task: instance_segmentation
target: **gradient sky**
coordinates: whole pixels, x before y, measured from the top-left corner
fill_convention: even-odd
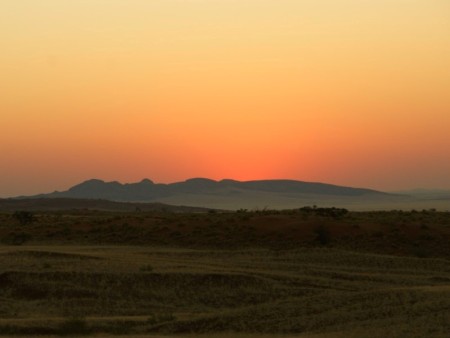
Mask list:
[[[390,190],[418,187],[450,188],[450,0],[63,0],[0,0],[0,197],[62,190],[89,178],[134,182],[146,177],[158,182],[171,182],[193,177],[252,179],[287,178]]]

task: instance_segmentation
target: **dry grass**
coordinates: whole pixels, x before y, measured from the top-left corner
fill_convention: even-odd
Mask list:
[[[450,263],[444,244],[448,231],[448,215],[443,213],[355,213],[336,219],[296,212],[272,213],[266,211],[257,213],[213,214],[116,214],[104,213],[68,214],[48,213],[35,215],[39,221],[21,228],[4,214],[0,240],[18,228],[31,236],[30,244],[0,246],[0,334],[7,336],[90,334],[138,336],[236,338],[265,337],[269,338],[410,337],[446,337],[450,329]],[[416,255],[408,239],[422,236],[424,231],[428,236],[427,255]],[[327,226],[330,243],[323,243],[315,237],[318,223]],[[151,238],[150,243],[142,243],[126,235],[140,233],[144,239]],[[224,243],[235,239],[234,246],[216,245],[221,235]],[[114,245],[121,236],[127,245]],[[390,254],[375,253],[377,248]],[[170,235],[176,229],[181,235]]]
[[[450,265],[447,259],[425,259],[357,253],[326,248],[287,250],[194,250],[141,247],[63,246],[35,246],[0,247],[0,265],[3,271],[0,275],[0,314],[0,333],[58,333],[63,322],[75,318],[82,318],[90,330],[86,332],[133,333],[203,333],[210,337],[214,333],[231,331],[249,333],[249,337],[262,333],[317,334],[321,337],[339,337],[338,332],[346,332],[346,336],[368,337],[385,336],[438,336],[450,329]],[[151,271],[144,271],[141,266],[152,266]]]

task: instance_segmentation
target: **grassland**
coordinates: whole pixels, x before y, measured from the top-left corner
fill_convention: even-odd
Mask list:
[[[307,209],[302,210],[223,213],[106,212],[82,210],[34,213],[31,221],[24,222],[10,213],[0,214],[0,330],[2,336],[33,335],[90,335],[99,334],[154,337],[254,337],[447,337],[450,330],[450,214],[436,211],[348,213],[337,210]]]

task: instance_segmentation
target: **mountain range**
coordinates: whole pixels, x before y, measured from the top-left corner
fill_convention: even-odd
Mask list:
[[[325,207],[339,207],[348,208],[352,210],[417,209],[433,208],[450,210],[449,199],[434,200],[403,194],[388,193],[370,189],[341,186],[323,183],[298,181],[294,180],[266,180],[240,181],[229,179],[217,181],[205,178],[193,178],[185,181],[166,184],[154,182],[148,179],[135,183],[106,182],[98,179],[91,179],[76,185],[65,191],[56,191],[52,193],[25,197],[18,197],[18,199],[30,198],[35,199],[50,198],[87,199],[99,199],[120,202],[147,203],[160,203],[193,207],[200,207],[222,209],[261,209],[265,208],[284,209],[315,205]]]
[[[51,193],[19,198],[55,198],[100,199],[124,202],[158,202],[179,205],[210,207],[215,207],[220,209],[276,207],[274,208],[319,204],[325,200],[345,199],[352,200],[385,198],[392,195],[369,189],[347,187],[321,183],[317,183],[289,180],[275,180],[241,181],[226,179],[219,181],[203,178],[193,178],[182,182],[177,182],[168,184],[156,183],[148,179],[135,183],[106,182],[98,179],[91,179],[76,185],[65,191],[56,191]]]
[[[375,190],[360,188],[354,188],[321,183],[315,183],[291,180],[275,180],[241,181],[226,179],[219,181],[203,178],[193,178],[185,181],[167,184],[160,183],[156,184],[149,179],[145,179],[137,183],[129,183],[123,184],[116,181],[111,182],[107,182],[97,179],[88,180],[72,187],[66,191],[56,191],[52,193],[33,196],[40,198],[78,198],[103,199],[117,201],[142,202],[154,201],[159,199],[181,194],[186,194],[201,195],[205,194],[218,195],[230,195],[241,194],[247,191],[252,192],[299,194],[318,195],[345,196],[385,196],[389,194]]]

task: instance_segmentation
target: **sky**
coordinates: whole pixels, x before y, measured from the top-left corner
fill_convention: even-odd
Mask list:
[[[67,0],[0,0],[0,197],[64,190],[87,179],[96,178],[108,181],[135,182],[148,178],[156,182],[172,182],[194,177],[246,180],[283,178],[371,188],[388,191],[420,187],[450,189],[450,2],[446,0]]]

